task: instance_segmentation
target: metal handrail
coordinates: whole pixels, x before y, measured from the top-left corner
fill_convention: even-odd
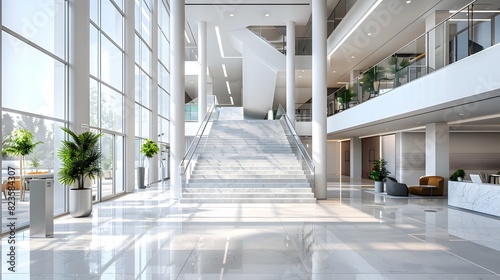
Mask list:
[[[188,166],[189,166],[193,156],[199,144],[207,126],[212,115],[216,107],[217,99],[215,95],[213,96],[214,100],[208,111],[200,125],[196,134],[187,151],[186,152],[184,157],[180,164],[180,167],[181,175],[184,175],[186,171]],[[184,163],[187,161],[187,164]]]
[[[286,124],[291,133],[296,144],[300,151],[301,155],[304,159],[312,175],[313,175],[315,171],[315,167],[313,162],[299,138],[298,134],[294,128],[289,118],[286,114],[281,104],[280,103],[278,109],[276,118],[279,119],[284,118]]]

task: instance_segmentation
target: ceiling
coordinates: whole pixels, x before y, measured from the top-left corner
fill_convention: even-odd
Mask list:
[[[199,20],[207,22],[208,54],[208,65],[213,83],[213,91],[221,104],[231,105],[230,96],[232,96],[234,106],[241,106],[242,73],[241,55],[233,46],[233,38],[229,32],[250,26],[284,26],[289,21],[296,22],[296,37],[310,35],[311,0],[215,0],[211,1],[195,0],[186,0],[186,27],[191,43],[186,45],[196,46]],[[434,11],[446,11],[442,14],[447,15],[449,10],[457,10],[468,4],[471,0],[384,0],[355,30],[329,58],[328,87],[337,88],[350,80],[352,73],[361,72],[378,63],[425,32],[425,19]],[[396,120],[385,124],[389,129],[374,126],[370,129],[366,128],[363,133],[358,131],[357,135],[368,135],[382,131],[408,129],[408,124]],[[312,73],[311,69],[296,69],[296,88],[307,89],[311,87]],[[484,129],[486,124],[488,129],[497,129],[500,122],[494,118],[488,120],[488,124],[481,120],[458,126],[464,129]],[[197,95],[197,76],[186,76],[186,91],[194,99]],[[481,4],[475,6],[486,9],[490,3],[498,5],[499,0],[480,0]],[[217,40],[215,26],[219,27],[224,57],[222,57]],[[328,15],[335,7],[340,0],[327,0]],[[285,74],[280,72],[277,83],[278,87],[285,85]],[[427,117],[430,120],[437,116],[430,114],[420,120],[424,124]],[[308,100],[311,96],[303,96],[295,100]],[[230,85],[232,95],[228,94],[226,82]],[[222,63],[227,70],[227,77],[223,74]],[[349,18],[354,13],[350,10],[344,20]],[[309,90],[302,90],[300,94],[308,94]],[[355,0],[351,0],[350,4],[356,5]],[[409,115],[409,123],[413,121]],[[460,129],[453,126],[451,129]],[[411,127],[416,127],[415,122]]]

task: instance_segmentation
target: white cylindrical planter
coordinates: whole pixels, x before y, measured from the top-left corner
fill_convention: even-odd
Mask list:
[[[374,182],[375,188],[375,192],[378,193],[384,192],[384,182],[382,181],[376,181]]]
[[[70,189],[69,210],[71,216],[76,218],[77,217],[85,217],[89,216],[92,212],[92,188],[85,188],[83,189]]]
[[[53,222],[53,209],[54,205],[53,198],[53,180],[39,179],[33,179],[29,181],[30,189],[30,237],[48,237],[53,236],[54,223]]]

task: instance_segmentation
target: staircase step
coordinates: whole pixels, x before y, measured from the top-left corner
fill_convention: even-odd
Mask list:
[[[184,198],[226,198],[224,199],[231,198],[314,198],[314,194],[312,192],[306,193],[300,193],[295,193],[183,193],[182,196]]]
[[[191,176],[198,175],[233,175],[237,176],[242,175],[282,175],[286,176],[293,175],[304,175],[304,171],[300,169],[301,170],[271,170],[267,169],[253,170],[235,170],[234,168],[230,168],[232,169],[222,170],[209,169],[201,170],[197,169],[193,170]]]
[[[180,203],[316,203],[316,198],[179,198]]]
[[[215,178],[211,179],[203,178],[190,178],[188,183],[212,183],[223,182],[238,183],[245,184],[249,183],[264,184],[270,183],[271,184],[277,184],[284,183],[282,184],[295,183],[308,183],[307,179],[303,178],[274,178],[270,177],[264,178],[258,178],[250,177],[248,178]]]
[[[231,188],[185,188],[184,191],[186,193],[313,193],[310,187],[304,188],[264,188],[266,189],[258,188],[244,188],[240,187],[236,188]]]
[[[212,174],[214,175],[206,174],[192,174],[189,180],[191,182],[196,182],[193,180],[201,180],[205,179],[210,180],[231,180],[237,182],[237,180],[255,180],[258,182],[257,180],[276,180],[287,179],[287,181],[294,179],[305,179],[305,174],[259,174],[231,173],[233,174]]]
[[[242,183],[224,182],[217,180],[216,182],[204,183],[192,183],[190,182],[186,184],[186,188],[269,188],[310,188],[310,183]]]

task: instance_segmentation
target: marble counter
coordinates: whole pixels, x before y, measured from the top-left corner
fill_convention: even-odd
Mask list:
[[[462,182],[448,181],[448,205],[478,212],[492,215],[500,217],[500,185],[481,183],[481,184],[469,182]]]

